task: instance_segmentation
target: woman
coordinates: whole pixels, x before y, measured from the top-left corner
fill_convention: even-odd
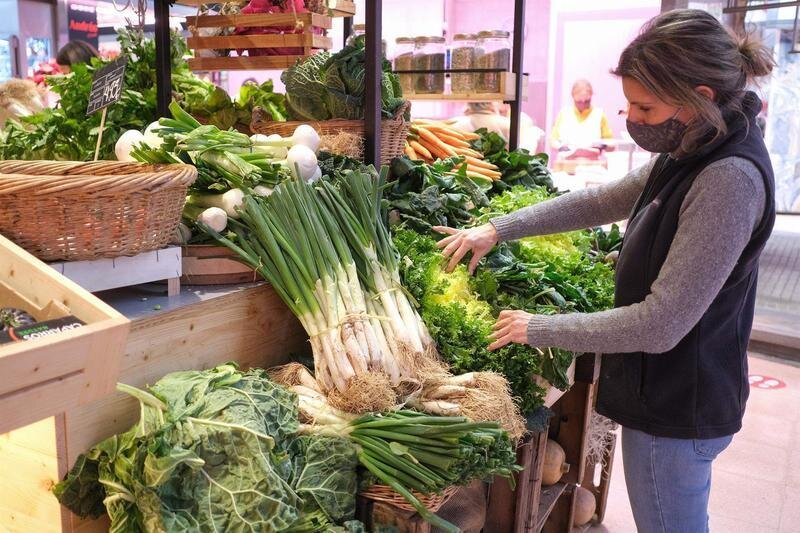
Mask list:
[[[748,390],[746,350],[752,323],[759,257],[774,224],[774,181],[771,165],[755,119],[762,105],[745,84],[772,71],[773,62],[767,50],[749,38],[740,41],[728,33],[710,14],[695,10],[678,10],[655,17],[622,53],[616,71],[629,104],[628,131],[640,147],[660,155],[625,178],[604,187],[571,193],[468,230],[437,229],[450,235],[439,243],[452,268],[471,251],[470,269],[500,241],[578,229],[630,218],[618,265],[615,309],[600,313],[538,316],[521,311],[503,311],[496,324],[491,350],[513,342],[585,352],[604,352],[596,410],[621,424],[625,477],[637,528],[643,532],[702,532],[708,529],[707,509],[712,463],[740,429]]]
[[[92,58],[96,58],[100,57],[98,51],[91,45],[83,41],[76,40],[69,42],[60,49],[56,57],[56,61],[62,73],[67,74],[71,72],[71,66],[75,64],[90,64]]]

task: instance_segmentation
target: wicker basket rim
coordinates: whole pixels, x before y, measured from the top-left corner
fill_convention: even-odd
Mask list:
[[[291,121],[280,121],[264,120],[264,110],[257,105],[253,110],[253,112],[251,124],[255,124],[274,123],[283,125],[286,127],[298,126],[304,124],[312,125],[317,124],[324,124],[328,127],[351,127],[349,128],[363,127],[365,119],[346,119],[336,118],[327,120]],[[382,122],[406,122],[405,118],[405,114],[410,108],[412,102],[405,100],[403,104],[397,110],[394,117],[382,119]]]

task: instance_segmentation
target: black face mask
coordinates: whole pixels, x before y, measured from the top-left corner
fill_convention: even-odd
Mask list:
[[[652,125],[634,123],[628,120],[626,122],[627,130],[630,135],[636,144],[645,150],[654,153],[670,153],[675,151],[680,145],[688,126],[675,118],[680,111],[680,108],[672,117],[658,124]]]

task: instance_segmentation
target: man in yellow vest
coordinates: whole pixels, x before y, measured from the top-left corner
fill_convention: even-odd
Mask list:
[[[572,88],[572,96],[574,105],[568,106],[561,110],[551,131],[550,142],[553,149],[563,152],[571,152],[580,151],[583,157],[595,152],[597,156],[601,152],[593,147],[602,139],[614,138],[605,113],[600,108],[592,107],[591,103],[593,92],[591,84],[586,80],[582,79],[575,82]]]

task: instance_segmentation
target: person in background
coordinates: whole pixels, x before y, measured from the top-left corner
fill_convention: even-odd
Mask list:
[[[62,73],[67,74],[71,72],[71,66],[78,63],[89,64],[92,58],[100,58],[99,52],[91,45],[83,41],[76,40],[69,42],[60,49],[57,54],[56,61]]]
[[[589,81],[582,79],[574,82],[571,93],[574,104],[561,110],[551,131],[550,142],[552,148],[558,151],[574,151],[580,149],[593,150],[593,146],[600,140],[613,138],[613,133],[609,125],[607,117],[602,109],[592,106],[593,89]]]
[[[509,106],[504,104],[503,109],[495,102],[470,102],[464,112],[464,115],[449,121],[451,126],[466,132],[473,132],[483,128],[501,135],[507,142],[510,137],[510,127]],[[536,127],[531,117],[522,111],[520,117],[520,137],[519,147],[526,149],[533,153],[540,151],[540,141],[544,136],[544,131]]]

